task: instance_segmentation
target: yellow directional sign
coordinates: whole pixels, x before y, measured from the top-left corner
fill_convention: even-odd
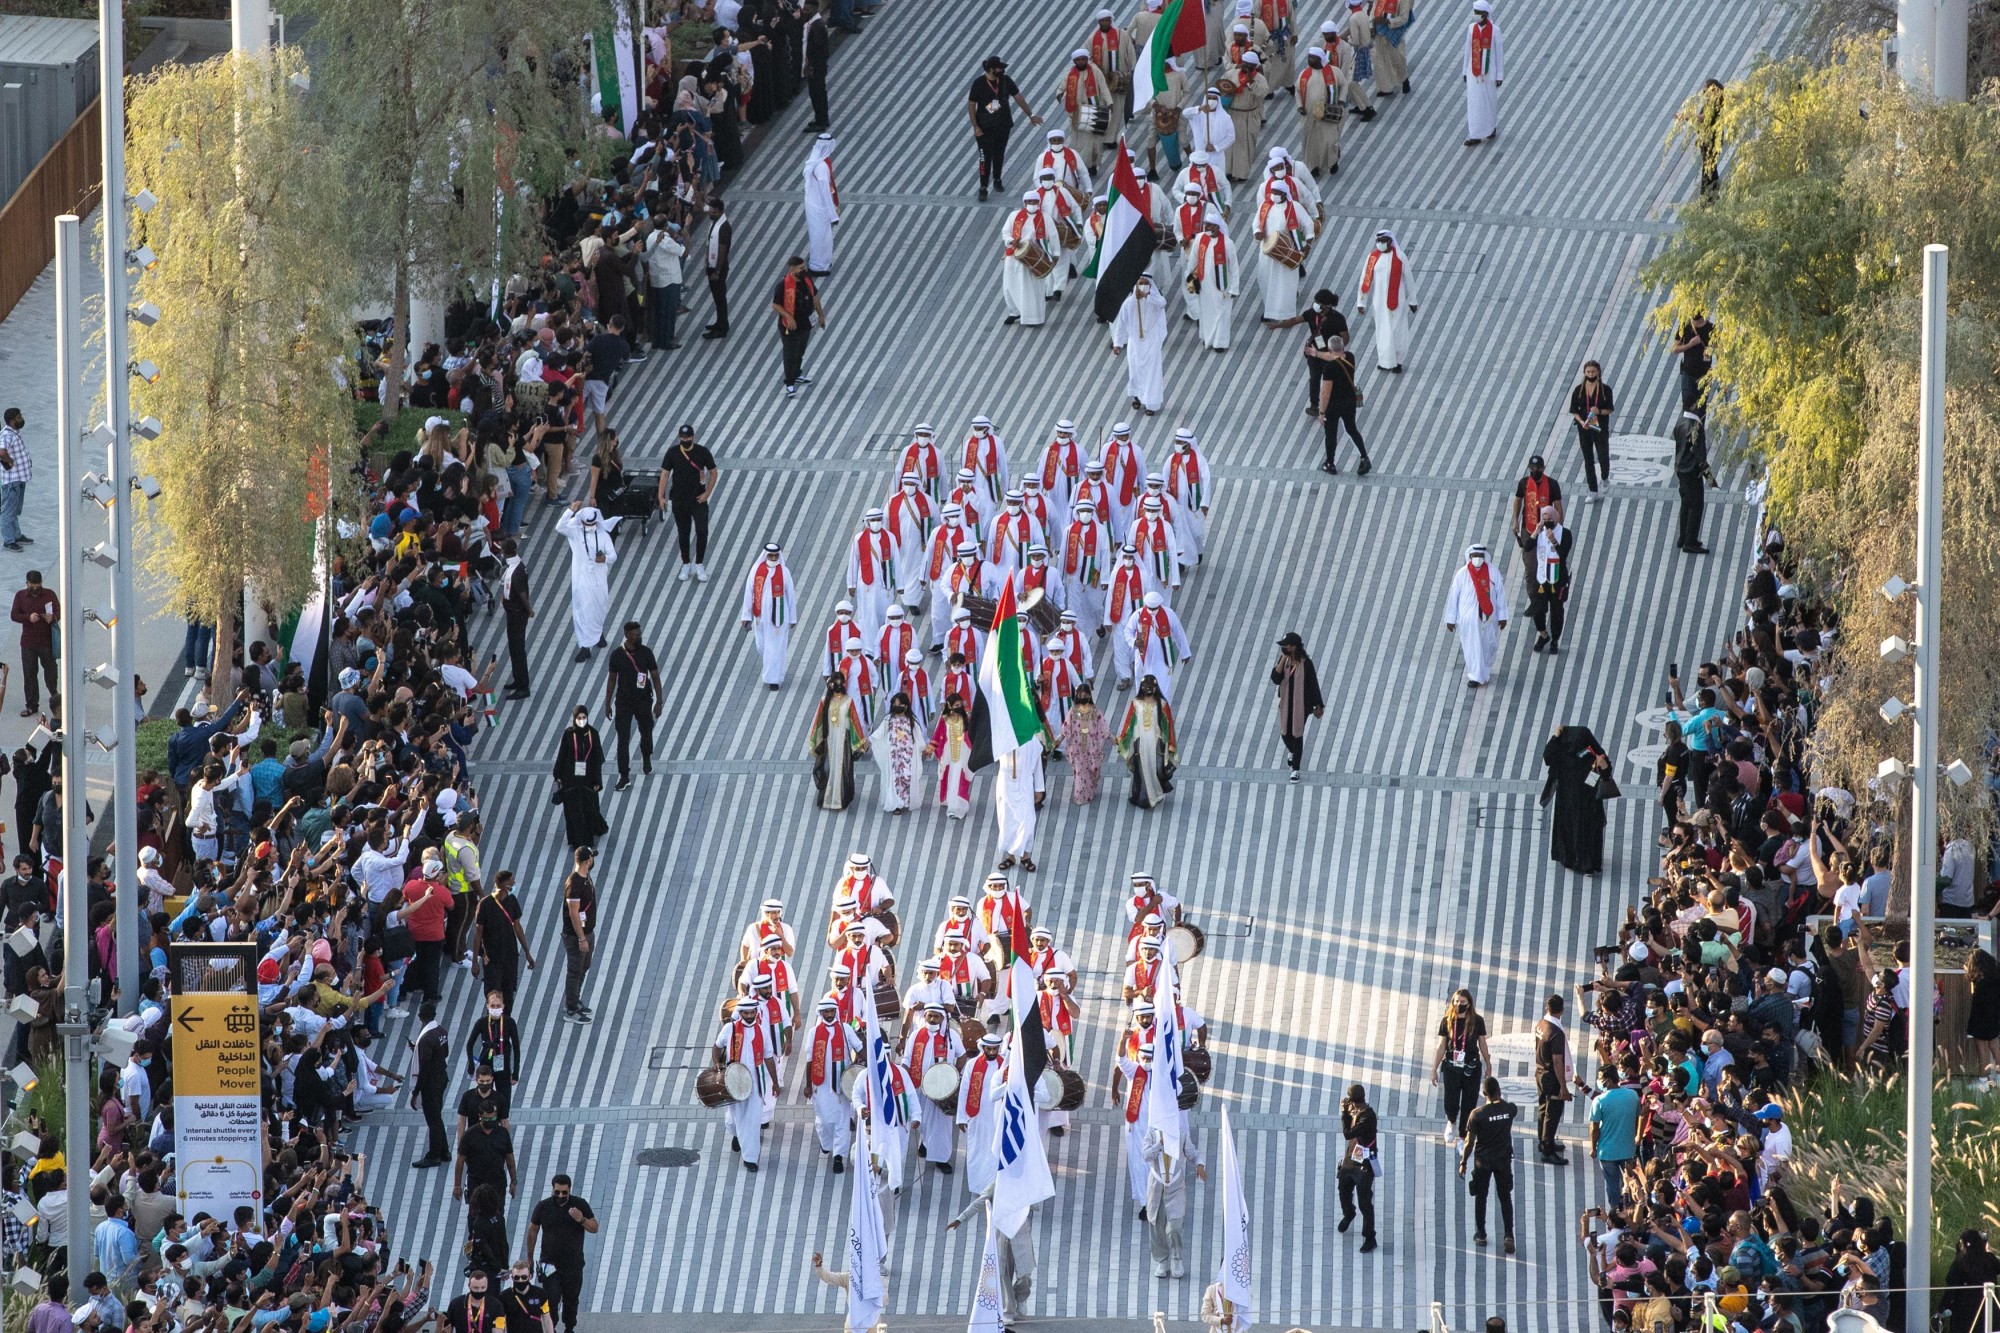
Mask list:
[[[191,992],[170,997],[173,1047],[173,1080],[176,1097],[258,1097],[260,1089],[259,1028],[255,997],[239,992]]]

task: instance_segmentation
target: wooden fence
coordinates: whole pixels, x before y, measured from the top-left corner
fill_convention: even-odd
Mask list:
[[[100,102],[93,101],[0,210],[0,320],[5,318],[55,257],[53,219],[68,212],[87,217],[95,206],[103,185]]]

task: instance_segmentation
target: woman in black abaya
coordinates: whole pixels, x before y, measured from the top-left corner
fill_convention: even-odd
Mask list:
[[[1602,869],[1605,816],[1603,803],[1619,794],[1611,773],[1610,760],[1590,729],[1580,726],[1561,726],[1545,746],[1542,758],[1548,773],[1539,803],[1550,808],[1551,858],[1576,874],[1595,875]]]

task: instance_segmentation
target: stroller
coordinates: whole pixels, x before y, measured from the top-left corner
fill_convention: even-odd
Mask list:
[[[619,488],[609,496],[599,496],[599,507],[606,516],[636,521],[642,534],[648,530],[650,522],[658,513],[657,496],[660,474],[658,470],[624,472]]]

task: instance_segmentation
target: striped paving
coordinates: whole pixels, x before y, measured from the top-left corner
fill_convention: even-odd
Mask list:
[[[1730,629],[1752,539],[1753,514],[1729,492],[1713,492],[1706,562],[1673,555],[1674,493],[1654,471],[1620,479],[1604,505],[1570,507],[1578,538],[1568,651],[1554,660],[1528,653],[1526,616],[1508,630],[1494,689],[1469,693],[1439,611],[1465,544],[1502,541],[1512,483],[1537,449],[1574,496],[1582,483],[1563,408],[1579,362],[1597,355],[1620,396],[1622,432],[1664,435],[1674,416],[1673,364],[1647,332],[1634,274],[1694,185],[1692,164],[1658,149],[1672,110],[1708,73],[1726,77],[1777,35],[1776,9],[1699,0],[1668,23],[1635,1],[1502,10],[1509,70],[1498,145],[1463,149],[1453,11],[1426,4],[1410,39],[1415,93],[1350,131],[1307,282],[1351,294],[1373,228],[1394,226],[1412,258],[1420,305],[1407,375],[1362,374],[1374,475],[1322,475],[1292,336],[1258,329],[1255,284],[1239,304],[1235,347],[1209,354],[1178,319],[1167,349],[1167,408],[1136,432],[1155,457],[1190,423],[1219,473],[1208,558],[1177,599],[1197,656],[1177,688],[1185,768],[1166,808],[1132,810],[1113,767],[1095,805],[1075,806],[1055,765],[1028,896],[1082,970],[1082,1056],[1093,1099],[1052,1153],[1059,1193],[1039,1218],[1036,1317],[1192,1319],[1219,1250],[1213,1193],[1198,1186],[1188,1224],[1190,1281],[1155,1282],[1129,1203],[1106,1081],[1119,1014],[1124,876],[1149,868],[1208,929],[1209,950],[1185,969],[1190,998],[1210,1019],[1218,1073],[1195,1118],[1213,1147],[1215,1105],[1231,1104],[1251,1201],[1262,1320],[1317,1326],[1419,1327],[1439,1300],[1453,1329],[1504,1312],[1514,1328],[1582,1328],[1590,1295],[1571,1236],[1594,1175],[1520,1164],[1521,1256],[1472,1249],[1467,1204],[1439,1141],[1428,1036],[1452,987],[1474,989],[1511,1082],[1542,995],[1580,977],[1591,944],[1609,938],[1647,859],[1652,825],[1636,767],[1611,815],[1608,875],[1586,882],[1551,866],[1536,804],[1542,743],[1554,724],[1583,720],[1619,755],[1654,738],[1631,720],[1657,698],[1662,663],[1702,658]],[[763,296],[803,234],[796,201],[803,108],[781,118],[734,188],[736,332],[640,366],[613,405],[633,466],[649,466],[682,420],[695,422],[722,465],[707,585],[676,583],[671,527],[620,531],[611,617],[643,620],[669,686],[659,773],[608,800],[595,1027],[557,1023],[557,975],[533,975],[522,992],[528,1057],[515,1134],[530,1187],[568,1169],[606,1222],[593,1247],[588,1307],[635,1314],[826,1315],[841,1298],[812,1280],[805,1257],[841,1244],[848,1190],[820,1166],[806,1109],[787,1098],[756,1178],[736,1169],[720,1118],[692,1097],[743,924],[774,893],[812,936],[847,852],[868,849],[897,891],[906,927],[926,935],[951,894],[973,890],[996,854],[985,779],[966,823],[880,813],[869,768],[849,812],[815,809],[803,737],[818,690],[810,648],[843,590],[845,545],[918,419],[952,442],[975,412],[994,417],[1019,471],[1063,415],[1095,434],[1123,414],[1123,378],[1079,284],[1039,330],[1000,326],[995,238],[1005,206],[980,204],[958,90],[990,49],[1005,52],[1038,111],[1096,2],[966,11],[941,35],[932,14],[894,4],[839,53],[832,82],[845,218],[805,394],[784,401]],[[512,708],[478,753],[489,867],[515,869],[543,973],[561,969],[554,897],[565,858],[545,768],[568,703],[601,698],[600,668],[571,665],[561,556],[542,529],[529,551],[543,612],[533,640],[536,702]],[[939,1328],[964,1320],[978,1263],[974,1235],[943,1232],[965,1186],[928,1176],[907,1191],[892,1225],[894,1325]],[[400,1111],[361,1131],[401,1253],[453,1253],[462,1222],[438,1176],[405,1171],[422,1129]],[[1332,1231],[1339,1098],[1362,1081],[1385,1118],[1381,1254]],[[783,540],[802,590],[802,622],[785,688],[764,691],[736,617],[741,577],[765,539]],[[1266,677],[1276,636],[1294,628],[1312,645],[1329,702],[1298,788],[1285,784]],[[635,1166],[643,1149],[695,1151],[684,1168]],[[939,52],[916,65],[938,88],[908,97],[911,52]],[[1024,183],[1032,131],[1020,127],[1008,170]],[[1297,140],[1280,101],[1266,144]],[[465,984],[447,1016],[463,1030],[474,1003]]]

